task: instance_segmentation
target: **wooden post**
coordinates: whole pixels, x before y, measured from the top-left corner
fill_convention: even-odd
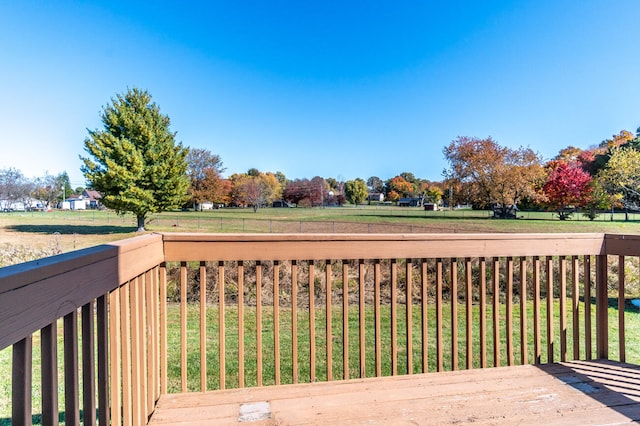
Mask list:
[[[625,267],[625,256],[620,255],[618,258],[618,331],[619,353],[619,362],[626,362],[626,355],[625,350],[626,346],[625,337]]]
[[[13,359],[12,372],[12,420],[17,424],[29,424],[32,422],[31,415],[32,363],[32,337],[28,336],[17,343],[13,345],[13,351],[12,355]]]
[[[42,419],[44,424],[58,425],[58,362],[57,357],[58,353],[57,346],[57,323],[55,322],[41,329],[41,358],[42,374],[41,378],[42,388]],[[104,408],[101,405],[100,409],[102,413]]]
[[[457,259],[453,257],[450,261],[451,287],[450,286],[451,322],[451,368],[453,371],[458,370],[458,365],[459,361],[458,356],[458,288],[457,284],[458,279],[457,272]]]
[[[309,323],[310,359],[310,381],[313,382],[316,380],[316,349],[315,326],[315,266],[313,260],[309,260],[308,264],[309,266]]]
[[[95,396],[96,392],[95,367],[95,347],[94,325],[95,323],[93,315],[95,307],[95,301],[91,302],[83,306],[81,310],[82,322],[81,330],[82,354],[82,360],[83,408],[84,420],[85,424],[96,424],[96,403]]]
[[[607,255],[598,255],[596,258],[596,339],[597,357],[600,359],[608,359],[608,305],[607,282]]]

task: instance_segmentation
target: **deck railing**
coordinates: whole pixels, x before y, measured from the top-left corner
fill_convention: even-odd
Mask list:
[[[41,389],[42,398],[34,403],[44,424],[57,424],[62,414],[66,423],[135,424],[145,424],[161,394],[328,380],[606,357],[626,362],[625,317],[625,286],[638,277],[624,272],[640,258],[640,236],[592,234],[371,235],[317,234],[222,235],[214,234],[156,234],[0,269],[0,348],[12,347],[12,417],[14,424],[32,423],[33,389]],[[610,312],[617,311],[617,321],[610,321]],[[60,330],[62,349],[57,348]]]

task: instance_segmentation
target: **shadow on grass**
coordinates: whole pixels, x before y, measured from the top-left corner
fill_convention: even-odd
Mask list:
[[[625,298],[624,303],[624,311],[627,313],[640,313],[640,307],[634,306],[630,301],[636,298]],[[618,310],[618,298],[612,297],[608,297],[608,307],[613,309]],[[591,297],[591,306],[595,313],[596,300],[595,297]],[[585,300],[584,296],[580,296],[579,299],[583,304]]]
[[[32,425],[42,425],[43,423],[42,414],[33,414],[32,417]],[[12,419],[8,418],[0,418],[0,426],[12,426]],[[65,412],[58,412],[58,423],[66,423],[66,419]],[[83,409],[79,411],[80,422],[84,422],[84,414]],[[100,411],[96,410],[96,419]]]
[[[634,306],[631,302],[632,298],[625,298],[624,305],[624,311],[627,312],[634,313],[638,313],[640,312],[640,308],[636,306]],[[608,298],[608,306],[611,308],[618,309],[618,299],[616,298]]]
[[[42,234],[50,235],[56,233],[68,235],[76,234],[87,235],[123,234],[128,234],[136,231],[136,227],[126,226],[116,226],[104,225],[100,226],[84,225],[13,225],[6,228],[18,232]]]

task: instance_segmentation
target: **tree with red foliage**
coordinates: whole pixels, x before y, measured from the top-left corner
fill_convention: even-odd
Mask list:
[[[572,208],[583,207],[589,202],[592,189],[591,183],[592,178],[588,173],[578,166],[562,161],[556,161],[549,164],[552,169],[546,182],[542,188],[547,198],[547,203],[552,209],[558,213],[560,220],[566,220],[572,215]]]
[[[329,200],[329,187],[327,183],[323,178],[317,176],[310,180],[305,178],[292,181],[288,181],[283,194],[283,198],[287,201],[295,204],[299,206],[312,207],[325,205]]]

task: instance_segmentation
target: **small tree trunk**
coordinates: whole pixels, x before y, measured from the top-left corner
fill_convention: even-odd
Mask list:
[[[144,232],[145,230],[145,216],[137,216],[137,225],[138,227],[137,232]]]

